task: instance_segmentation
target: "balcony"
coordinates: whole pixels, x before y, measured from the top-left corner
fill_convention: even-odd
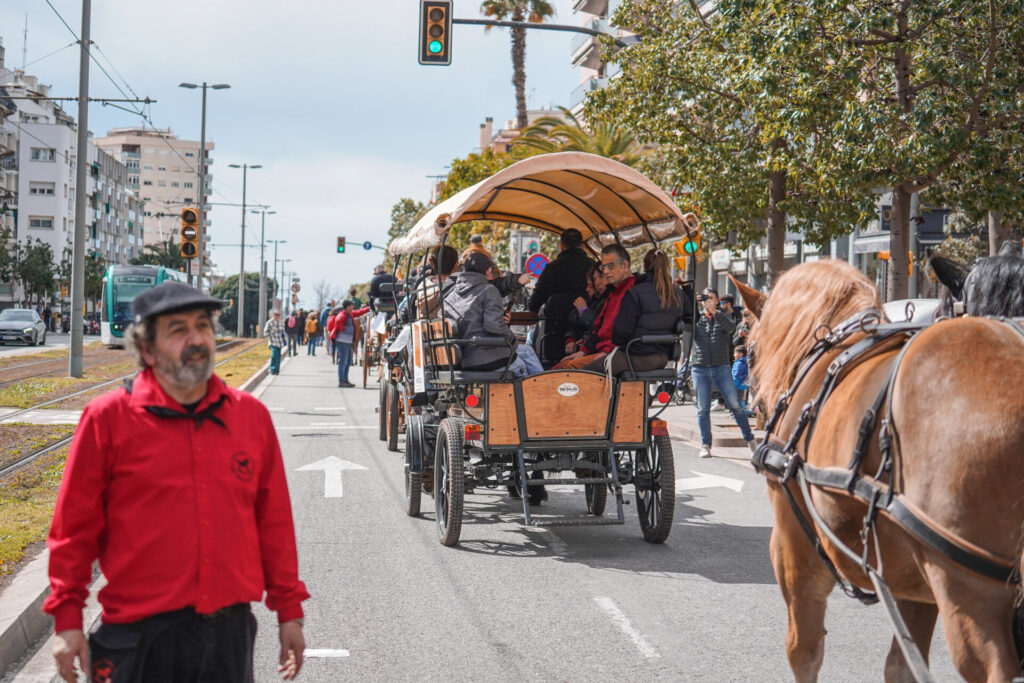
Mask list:
[[[570,109],[574,110],[584,102],[588,93],[604,88],[608,83],[608,79],[595,77],[589,79],[573,90],[570,96]]]
[[[573,0],[573,12],[583,12],[591,14],[600,15],[605,14],[610,0]]]
[[[573,39],[571,45],[571,63],[576,67],[591,69],[597,69],[601,62],[601,45],[598,37],[585,34],[578,34]],[[593,19],[585,27],[605,33],[610,33],[610,25],[605,19]]]

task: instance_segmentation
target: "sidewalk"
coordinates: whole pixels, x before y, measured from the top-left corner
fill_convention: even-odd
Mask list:
[[[741,436],[740,429],[735,423],[732,413],[727,410],[712,410],[710,415],[712,427],[712,456],[748,461],[750,456],[749,448]],[[691,401],[681,406],[671,405],[665,409],[661,416],[667,422],[671,438],[685,442],[697,450],[702,446],[696,407]],[[763,438],[763,431],[755,429],[756,418],[749,418],[756,442]]]

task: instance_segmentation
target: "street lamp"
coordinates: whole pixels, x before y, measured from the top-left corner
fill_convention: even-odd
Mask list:
[[[274,257],[273,261],[274,273],[274,279],[278,294],[281,295],[282,291],[277,269],[278,259],[277,255],[278,251],[278,245],[287,242],[286,240],[268,240],[266,241],[274,243]],[[282,296],[282,304],[283,302],[283,294]]]
[[[228,84],[217,84],[209,85],[204,81],[201,86],[191,83],[180,83],[179,87],[191,89],[202,88],[201,140],[200,149],[200,159],[196,170],[199,178],[198,226],[198,246],[196,276],[196,283],[202,291],[202,281],[205,226],[206,225],[205,212],[206,194],[205,181],[207,173],[206,126],[206,92],[208,88],[218,90],[231,88]],[[189,276],[189,283],[192,284],[192,275],[190,271]]]
[[[266,266],[264,258],[265,238],[265,216],[269,214],[273,215],[277,213],[276,211],[267,211],[265,208],[260,210],[253,210],[250,212],[261,214],[260,264],[259,295],[258,327],[257,336],[262,336],[262,331],[265,325],[267,312],[266,299]]]
[[[229,168],[242,168],[243,172],[243,181],[242,216],[240,248],[240,271],[238,288],[239,292],[238,297],[239,301],[237,329],[237,336],[244,337],[244,309],[245,275],[244,265],[245,245],[247,173],[247,169],[258,169],[263,167],[258,164],[229,164]]]
[[[281,280],[281,286],[284,293],[283,298],[286,315],[290,310],[290,304],[291,296],[290,287],[287,283],[287,274],[285,270],[286,264],[292,261],[292,259],[281,258],[279,260],[281,264],[280,268]]]

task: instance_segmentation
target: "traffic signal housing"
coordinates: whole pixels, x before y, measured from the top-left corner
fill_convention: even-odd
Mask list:
[[[690,231],[688,235],[673,243],[675,249],[678,256],[687,256],[697,258],[698,261],[702,260],[701,247],[701,234],[699,229]]]
[[[452,4],[451,0],[421,0],[420,11],[419,52],[418,60],[421,65],[451,65],[451,46]]]
[[[345,241],[346,238],[339,236],[337,239],[337,253],[345,253],[346,242]]]
[[[181,223],[180,234],[181,241],[180,246],[180,253],[181,257],[189,259],[197,257],[199,246],[199,237],[198,214],[197,210],[192,207],[187,207],[180,212]]]

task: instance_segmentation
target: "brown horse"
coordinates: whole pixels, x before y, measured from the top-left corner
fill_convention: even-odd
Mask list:
[[[998,562],[1011,566],[1022,563],[1024,499],[1024,341],[1005,324],[982,318],[944,320],[918,333],[906,351],[893,385],[891,421],[898,436],[894,487],[935,526]],[[968,681],[1006,681],[1021,674],[1010,628],[1018,587],[977,575],[941,555],[883,513],[878,516],[868,558],[897,598],[900,611],[925,661],[938,614],[942,614],[947,646],[957,669]],[[813,346],[821,325],[834,327],[865,309],[881,307],[877,290],[865,276],[844,262],[827,260],[799,265],[782,276],[767,301],[756,333],[757,357],[752,372],[761,400],[770,407],[793,383],[800,363]],[[768,479],[775,520],[770,547],[772,563],[788,610],[787,654],[796,681],[815,681],[823,661],[826,602],[836,583],[799,524],[780,484]],[[809,466],[846,468],[853,451],[862,417],[884,387],[898,348],[890,348],[851,368],[821,409],[815,430],[798,441],[797,452]],[[842,491],[812,487],[811,500],[829,527],[858,555],[864,549],[859,535],[868,506]],[[830,362],[846,347],[864,336],[859,333],[815,362],[774,431],[785,440],[792,433],[802,406],[816,397]],[[823,538],[824,549],[845,580],[868,591],[873,587],[864,571]],[[886,680],[910,680],[910,671],[894,639],[885,666]],[[882,458],[876,428],[860,472],[875,473]],[[785,484],[808,515],[795,482]]]

